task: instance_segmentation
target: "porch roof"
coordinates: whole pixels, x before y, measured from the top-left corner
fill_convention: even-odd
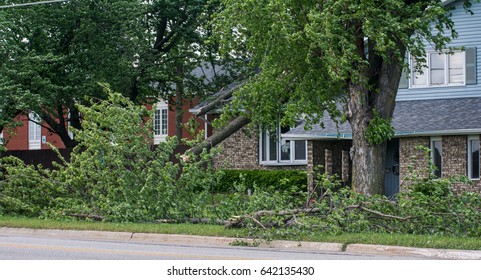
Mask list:
[[[481,134],[481,97],[479,98],[460,98],[432,100],[398,101],[395,108],[392,124],[395,131],[395,137],[422,136],[456,135]],[[352,131],[349,123],[344,123],[337,126],[335,122],[331,120],[327,114],[324,114],[323,120],[324,128],[319,125],[314,125],[311,130],[305,130],[302,123],[297,127],[282,135],[283,138],[294,140],[338,139],[352,139]]]

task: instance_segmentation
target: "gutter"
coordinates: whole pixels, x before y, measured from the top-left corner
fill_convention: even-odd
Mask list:
[[[462,129],[440,130],[432,130],[408,131],[396,132],[394,138],[416,137],[419,136],[432,136],[455,135],[472,135],[481,134],[481,128],[474,129]],[[352,140],[352,133],[337,133],[315,134],[281,134],[281,137],[286,140]]]

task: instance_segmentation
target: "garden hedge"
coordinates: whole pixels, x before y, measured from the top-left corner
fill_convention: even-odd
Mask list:
[[[230,192],[235,190],[235,184],[243,183],[247,188],[251,188],[253,191],[258,190],[269,190],[273,189],[278,190],[283,190],[305,191],[307,187],[307,174],[305,171],[289,170],[222,170],[223,174],[215,188],[215,192]]]

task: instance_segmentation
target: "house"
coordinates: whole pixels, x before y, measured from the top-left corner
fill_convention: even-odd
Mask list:
[[[47,143],[47,142],[59,148],[65,148],[65,146],[58,135],[52,133],[47,125],[42,125],[42,123],[38,116],[34,113],[27,114],[19,114],[14,118],[13,122],[19,124],[12,128],[5,128],[1,133],[2,143],[4,140],[8,151],[33,150],[51,149]]]
[[[431,149],[432,162],[437,168],[435,175],[445,177],[453,175],[466,175],[473,184],[456,184],[455,191],[467,190],[481,193],[480,168],[481,100],[481,71],[478,66],[481,61],[481,3],[473,3],[472,9],[474,17],[463,10],[463,1],[444,1],[446,5],[453,5],[457,8],[451,12],[458,36],[447,46],[456,48],[454,52],[439,54],[428,46],[426,50],[427,68],[421,73],[414,71],[415,61],[409,58],[410,74],[402,78],[396,101],[396,106],[392,123],[395,130],[395,137],[387,144],[385,174],[385,192],[388,197],[396,193],[402,187],[413,157],[418,169],[425,162],[423,152],[415,147],[424,146]],[[305,130],[302,123],[293,128],[277,127],[277,141],[264,132],[254,131],[247,132],[239,130],[220,144],[224,152],[216,160],[216,166],[221,168],[242,169],[296,169],[312,171],[315,165],[324,165],[325,172],[338,174],[342,181],[349,183],[351,166],[350,155],[352,132],[349,124],[345,123],[338,126],[328,117],[324,116],[323,120],[324,126],[313,126],[311,130]],[[191,112],[198,112],[198,108],[194,108]]]
[[[43,150],[47,150],[51,149],[47,143],[61,149],[66,147],[58,135],[52,132],[47,124],[43,122],[36,114],[31,112],[27,115],[23,114],[18,115],[14,120],[14,122],[21,124],[12,128],[7,128],[2,131],[0,136],[1,140],[5,139],[7,151]],[[155,144],[165,141],[166,136],[176,136],[176,125],[175,120],[176,114],[176,110],[174,106],[169,106],[168,102],[160,101],[152,105],[146,105],[147,109],[154,110],[153,131],[153,139]],[[196,105],[196,101],[185,100],[182,107],[183,115],[182,122],[187,123],[193,116],[189,113],[189,109]],[[204,130],[206,126],[205,122],[197,119],[199,130]],[[183,128],[183,138],[190,138],[189,133]],[[74,135],[72,132],[68,133],[73,140]]]

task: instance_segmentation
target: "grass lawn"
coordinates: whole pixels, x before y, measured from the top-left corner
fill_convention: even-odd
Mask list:
[[[89,230],[103,231],[134,232],[168,234],[179,234],[209,236],[220,236],[240,238],[247,236],[247,232],[243,229],[226,229],[222,226],[217,225],[191,224],[165,224],[119,223],[79,221],[60,221],[4,216],[0,216],[0,227],[28,228],[39,229]],[[345,234],[336,235],[309,235],[292,237],[292,240],[299,241],[332,242],[345,244],[375,244],[445,249],[481,250],[481,239],[476,238],[437,236],[427,236],[400,234],[381,234],[373,233],[351,234]]]

